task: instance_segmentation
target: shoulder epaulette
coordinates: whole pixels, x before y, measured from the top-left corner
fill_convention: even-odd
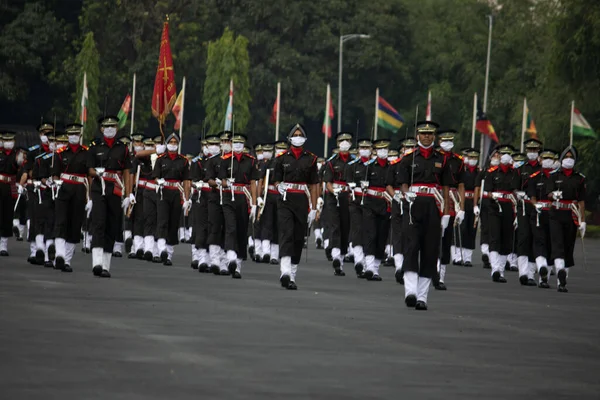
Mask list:
[[[391,161],[393,162],[389,162],[389,165],[394,165],[400,162],[401,160],[402,162],[402,158],[396,158],[398,159]]]
[[[255,157],[249,154],[246,154],[245,152],[244,156],[249,157],[247,158],[255,159]]]
[[[275,158],[277,158],[282,156],[288,152],[283,152],[283,153],[276,155]]]
[[[351,161],[349,161],[347,165],[351,165],[356,164],[359,160],[360,162],[360,158],[357,157]]]
[[[67,150],[68,149],[70,148],[66,147],[63,147],[63,148],[56,150],[57,155],[58,154],[63,152]]]
[[[40,148],[41,147],[38,143],[37,145],[32,146],[28,148],[28,151],[31,152],[36,150]]]
[[[227,159],[231,157],[232,155],[232,153],[227,153],[229,154],[226,154],[220,157],[223,159]]]
[[[168,154],[166,152],[160,155],[158,155],[157,159],[159,159],[164,157]]]
[[[463,156],[457,153],[454,153],[454,156],[458,159],[463,160]]]
[[[37,159],[43,157],[48,154],[46,153],[42,153],[38,155],[34,158]]]
[[[337,154],[334,154],[326,160],[326,162],[330,162],[331,161],[335,158],[336,158]]]
[[[45,153],[37,157],[36,158],[36,159],[40,157],[42,157],[43,160],[48,159],[52,157],[53,155],[53,153]]]
[[[403,156],[403,157],[407,157],[406,156],[411,154],[415,151],[417,150],[415,149],[410,149],[412,150],[408,150]]]
[[[220,154],[214,154],[216,155],[212,155],[208,158],[210,159],[220,156]]]
[[[541,171],[537,171],[533,173],[529,176],[529,178],[533,178],[537,176],[541,173]]]
[[[487,171],[489,173],[493,172],[498,169],[498,166],[492,166],[494,167],[490,167]]]
[[[378,159],[374,158],[365,163],[365,165],[370,165],[376,162],[376,160]]]
[[[89,150],[89,147],[84,145],[81,145],[81,149],[82,148],[85,150]]]
[[[201,157],[203,156],[199,155],[197,156],[190,161],[192,162],[197,162],[203,158]]]
[[[581,177],[586,178],[586,177],[583,173],[579,172],[577,172]]]

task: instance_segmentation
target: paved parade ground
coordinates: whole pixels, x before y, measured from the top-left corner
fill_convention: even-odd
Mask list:
[[[495,284],[478,262],[474,268],[449,267],[446,292],[430,291],[428,312],[405,308],[402,287],[393,280],[393,268],[382,268],[383,282],[369,282],[357,279],[349,265],[346,277],[335,277],[323,253],[310,247],[308,264],[300,265],[297,292],[279,288],[277,266],[245,262],[242,280],[199,273],[189,268],[189,245],[178,246],[172,267],[125,259],[113,259],[111,280],[92,277],[90,259],[77,250],[73,265],[75,272],[68,274],[27,264],[26,244],[10,241],[11,257],[0,259],[0,399],[9,399],[343,399],[534,399],[598,399],[600,395],[600,307],[599,280],[600,242],[586,240],[588,272],[581,265],[570,273],[567,294],[557,293],[555,276],[551,277],[551,290],[519,286],[517,272],[506,272],[507,284]],[[578,238],[576,260],[582,260]]]

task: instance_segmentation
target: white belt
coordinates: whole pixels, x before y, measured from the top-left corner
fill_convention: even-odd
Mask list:
[[[344,184],[334,183],[332,183],[332,187],[335,189],[338,188],[342,190],[342,191],[346,191],[348,190],[348,186]]]
[[[9,176],[4,174],[0,174],[0,182],[8,183],[12,183],[15,182],[15,176]]]
[[[84,184],[87,182],[87,178],[71,174],[65,173],[61,173],[60,177],[62,180],[71,181],[79,183]]]
[[[423,186],[410,186],[409,191],[417,194],[421,193],[422,194],[435,194],[439,193],[439,189],[437,187]]]
[[[297,190],[300,191],[304,191],[308,189],[308,187],[306,184],[302,184],[294,183],[283,182],[284,186],[287,189]]]

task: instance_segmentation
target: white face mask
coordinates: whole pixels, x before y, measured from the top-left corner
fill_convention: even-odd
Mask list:
[[[178,148],[178,144],[167,144],[167,150],[170,152],[177,152]]]
[[[562,164],[562,168],[567,169],[571,169],[573,168],[575,164],[575,160],[572,158],[564,158],[562,161],[561,166]]]
[[[144,146],[134,146],[134,150],[136,153],[140,152],[144,150]]]
[[[264,153],[260,153],[256,155],[257,160],[259,160],[259,161],[264,159]]]
[[[8,141],[4,142],[4,148],[8,150],[12,150],[14,147],[15,142],[13,141]]]
[[[40,135],[40,139],[42,144],[48,144],[48,139],[47,135]]]
[[[365,158],[370,157],[371,153],[371,150],[369,149],[359,149],[359,153],[360,157]]]
[[[386,159],[388,156],[388,149],[378,149],[377,152],[377,157],[382,159]]]
[[[496,158],[492,158],[494,159],[491,159],[490,164],[492,166],[498,166],[500,163],[500,159]]]
[[[513,168],[517,169],[524,165],[525,161],[517,161],[513,163]]]
[[[398,159],[398,156],[392,156],[388,157],[388,162],[392,162]]]
[[[502,154],[500,161],[503,165],[511,164],[512,160],[512,159],[511,155],[507,154]]]
[[[19,152],[16,157],[16,159],[17,165],[22,166],[25,160],[25,157],[23,153],[21,152]]]
[[[144,146],[144,150],[155,150],[155,147],[153,146]]]
[[[78,135],[69,135],[68,138],[69,143],[72,144],[79,144],[80,140],[80,136]]]
[[[163,154],[166,150],[166,146],[163,144],[157,144],[156,147],[156,154],[159,155]]]
[[[303,146],[306,141],[306,138],[301,136],[295,136],[290,139],[291,144],[296,147],[300,147]]]
[[[221,145],[221,149],[223,153],[227,153],[231,152],[232,146],[230,143],[222,143]]]
[[[113,138],[116,136],[117,130],[115,127],[105,127],[103,131],[104,138],[105,137],[109,139]]]
[[[532,161],[537,159],[538,157],[538,153],[536,152],[528,152],[527,155],[528,160]]]
[[[52,142],[50,143],[49,144],[49,148],[50,152],[52,152],[56,151],[57,148],[56,143]]]
[[[542,168],[547,169],[551,169],[554,165],[554,160],[552,159],[542,159],[541,163],[542,167]]]
[[[263,159],[266,160],[270,160],[272,157],[273,153],[269,151],[264,151],[262,155],[263,155]]]
[[[452,150],[454,146],[454,143],[451,141],[443,141],[440,143],[440,147],[445,151],[448,152]]]
[[[244,143],[235,142],[237,143],[233,143],[232,147],[234,152],[237,153],[241,153],[244,149]]]
[[[478,160],[476,159],[468,159],[467,164],[468,165],[472,167],[476,166],[478,164]]]
[[[218,145],[212,145],[208,146],[210,155],[214,155],[219,154],[220,150],[220,146]]]
[[[420,141],[418,141],[418,145],[423,148],[428,149],[432,147],[433,147],[434,143],[433,142],[428,146],[423,145]]]
[[[210,153],[208,147],[209,146],[203,146],[202,149],[202,153],[204,156],[208,156]]]
[[[351,147],[351,142],[349,141],[344,140],[339,143],[339,147],[338,145],[340,151],[345,152],[349,151]]]

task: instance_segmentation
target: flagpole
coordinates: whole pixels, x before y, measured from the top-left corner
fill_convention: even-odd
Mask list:
[[[378,114],[379,94],[379,88],[376,89],[375,103],[375,107],[374,126],[374,133],[373,140],[377,140],[378,132]]]
[[[415,114],[414,129],[415,138],[416,136],[416,130],[418,119],[418,113],[419,107],[417,103]]]
[[[182,143],[183,139],[183,123],[184,111],[185,95],[186,79],[184,75],[182,83],[182,101],[180,113],[179,118],[180,125],[179,126],[179,145],[178,152],[181,154]]]
[[[331,106],[330,101],[330,84],[327,85],[326,99],[325,118],[325,122],[326,128],[324,134],[324,158],[327,158],[328,152],[328,138],[329,140],[328,134],[330,127],[331,121],[329,117],[329,111]]]
[[[488,40],[487,57],[486,64],[485,81],[484,90],[483,109],[483,113],[487,113],[488,88],[489,80],[490,61],[491,55],[492,32],[493,26],[493,18],[490,14],[488,17],[489,21],[489,29]],[[480,167],[486,164],[487,158],[487,154],[484,154],[484,145],[486,141],[486,136],[482,134],[480,142]]]
[[[133,136],[134,130],[134,122],[135,110],[136,90],[136,73],[134,73],[133,78],[133,85],[132,98],[131,117],[130,136]]]
[[[281,84],[279,81],[277,84],[277,96],[276,100],[277,104],[276,111],[276,122],[275,141],[278,141],[279,139],[280,118],[280,98]]]
[[[527,127],[526,128],[527,122],[527,107],[526,98],[524,98],[523,105],[522,129],[520,145],[520,152],[523,153],[524,147],[525,134]]]
[[[474,96],[473,109],[472,126],[471,147],[472,148],[476,147],[475,146],[475,135],[476,131],[477,111],[477,94],[475,91]]]
[[[575,108],[574,104],[574,100],[573,100],[571,105],[570,124],[570,141],[569,145],[572,146],[573,142],[573,120],[574,108]]]

